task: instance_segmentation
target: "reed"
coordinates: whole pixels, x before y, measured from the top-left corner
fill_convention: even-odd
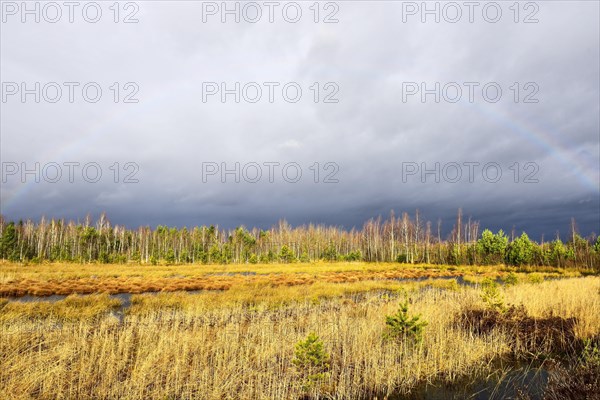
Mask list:
[[[563,270],[556,268],[540,267],[539,272],[534,269],[523,272],[503,266],[460,266],[413,264],[351,262],[329,263],[317,262],[313,263],[238,265],[197,265],[163,266],[103,264],[44,264],[28,265],[0,262],[0,296],[16,296],[33,295],[37,296],[100,293],[136,293],[162,291],[201,290],[223,290],[250,285],[275,286],[299,286],[322,282],[333,283],[348,283],[376,280],[380,281],[404,279],[427,279],[461,277],[476,283],[486,278],[501,279],[516,271],[521,279],[535,279],[539,281],[545,278],[581,276],[578,270]]]
[[[75,296],[53,305],[54,311],[34,312],[35,306],[10,302],[0,309],[0,397],[15,399],[35,398],[48,399],[93,399],[290,398],[325,396],[350,399],[410,393],[426,382],[458,382],[465,377],[487,375],[501,372],[496,362],[512,354],[510,333],[500,328],[478,335],[456,323],[458,317],[467,310],[485,307],[479,287],[437,287],[419,283],[389,285],[386,281],[339,283],[320,282],[309,285],[241,287],[222,292],[145,294],[132,296],[132,305],[119,320],[111,311],[113,305],[105,295],[98,295],[92,302]],[[600,336],[600,277],[586,277],[515,285],[499,289],[508,304],[522,304],[531,317],[575,318],[576,340]],[[330,365],[324,381],[309,388],[303,384],[293,363],[295,344],[304,339],[312,331],[323,341],[325,350],[330,356]],[[419,314],[428,323],[418,344],[385,340],[385,316],[393,314],[406,294],[409,298],[410,313]],[[76,314],[94,316],[90,318],[72,318]]]

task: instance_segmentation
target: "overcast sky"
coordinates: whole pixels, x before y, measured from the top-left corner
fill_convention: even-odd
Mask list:
[[[590,1],[521,2],[517,12],[512,2],[481,3],[473,9],[439,3],[440,22],[432,14],[421,15],[421,2],[363,1],[319,3],[318,16],[312,2],[277,3],[269,23],[269,7],[259,1],[260,9],[240,3],[240,23],[233,15],[221,13],[222,4],[185,1],[122,3],[117,16],[111,2],[98,2],[102,14],[97,23],[95,5],[72,9],[73,23],[69,22],[69,8],[40,5],[40,23],[33,14],[22,14],[22,2],[2,2],[1,36],[1,151],[2,168],[1,213],[8,219],[55,217],[76,219],[106,211],[111,222],[131,226],[164,224],[175,226],[210,224],[269,227],[282,217],[294,225],[311,222],[360,227],[368,218],[419,209],[424,218],[434,222],[441,218],[449,230],[458,208],[486,227],[530,232],[536,238],[567,232],[572,216],[583,234],[600,233],[600,157],[599,2]],[[39,184],[34,172],[21,177],[23,167],[33,170],[40,164]],[[239,162],[239,183],[234,172],[221,177],[222,166],[234,171]],[[103,176],[93,183],[98,166]],[[221,82],[228,91],[223,101]],[[97,86],[103,91],[95,103]],[[235,102],[238,81],[240,102]],[[440,99],[435,103],[437,81]],[[56,178],[57,164],[63,174]],[[430,90],[423,100],[422,89]]]

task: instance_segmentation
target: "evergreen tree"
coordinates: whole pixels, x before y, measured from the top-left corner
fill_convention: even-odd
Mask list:
[[[501,229],[494,235],[490,230],[486,229],[482,232],[482,237],[477,242],[477,251],[482,258],[484,263],[492,263],[501,261],[504,257],[508,242],[508,238]]]
[[[1,258],[7,259],[11,261],[19,261],[18,238],[17,233],[14,222],[10,222],[4,229],[2,235],[0,239],[0,254]]]
[[[531,264],[534,252],[534,248],[535,244],[530,240],[527,234],[524,231],[521,236],[516,238],[510,245],[508,248],[506,259],[508,264],[519,266]]]

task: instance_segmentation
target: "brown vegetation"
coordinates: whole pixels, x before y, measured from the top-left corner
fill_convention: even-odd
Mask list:
[[[340,263],[276,264],[235,266],[163,266],[87,264],[83,265],[65,264],[22,265],[11,263],[0,263],[0,296],[16,296],[33,295],[38,296],[98,293],[137,293],[162,291],[227,290],[240,285],[253,285],[265,287],[308,285],[319,282],[328,283],[347,283],[369,281],[424,279],[463,277],[467,280],[477,282],[486,277],[501,278],[516,270],[515,268],[468,266],[461,267],[447,266],[353,263]],[[543,267],[538,274],[540,281],[545,277],[579,276],[579,272],[553,268]],[[522,273],[524,279],[535,275]]]
[[[466,309],[458,318],[458,325],[478,335],[486,335],[495,330],[505,333],[511,348],[515,354],[521,354],[525,352],[542,353],[560,353],[572,350],[576,343],[575,329],[577,322],[574,317],[567,318],[550,315],[542,318],[529,316],[524,305],[515,306],[513,305],[504,311],[486,308]]]

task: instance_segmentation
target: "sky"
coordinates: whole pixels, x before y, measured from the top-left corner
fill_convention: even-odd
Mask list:
[[[71,9],[62,3],[18,2],[2,1],[0,62],[2,97],[0,105],[1,215],[12,220],[46,217],[77,219],[106,212],[111,222],[134,228],[141,225],[195,226],[211,224],[268,228],[282,218],[294,225],[313,223],[360,228],[369,217],[419,210],[421,217],[450,230],[458,209],[487,228],[529,232],[535,238],[567,235],[572,217],[583,235],[600,232],[600,59],[599,2],[587,1],[509,2],[475,2],[472,7],[456,2],[410,2],[392,1],[282,2],[243,2],[157,1],[79,3]]]

